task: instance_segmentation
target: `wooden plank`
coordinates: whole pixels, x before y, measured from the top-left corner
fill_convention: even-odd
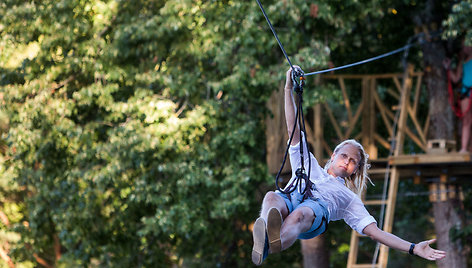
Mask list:
[[[343,136],[340,128],[333,114],[331,109],[326,102],[325,104],[324,102],[325,109],[326,107],[326,111],[328,114],[328,116],[338,136],[338,139],[342,140],[343,138]]]
[[[344,101],[344,105],[345,105],[347,111],[348,117],[349,122],[352,122],[352,116],[351,107],[348,95],[346,89],[344,81],[344,79],[340,77],[338,80],[342,93]]]
[[[414,142],[424,151],[426,151],[426,144],[421,142],[421,141],[409,128],[405,127],[404,131],[410,139]]]
[[[428,133],[429,126],[430,122],[430,115],[428,112],[428,116],[427,116],[423,130],[424,136],[427,137]]]
[[[363,110],[364,104],[364,102],[361,102],[359,105],[357,110],[355,114],[352,122],[351,122],[349,127],[347,131],[346,132],[345,137],[348,138],[350,137],[351,133],[353,130],[358,121],[361,114]]]
[[[353,268],[357,261],[358,250],[358,246],[359,238],[356,234],[357,232],[353,230],[351,232],[350,247],[347,264],[347,268]]]
[[[375,101],[373,96],[376,91],[377,80],[373,78],[370,82],[369,89],[369,99],[368,97],[370,110],[369,113],[370,114],[369,121],[369,127],[370,125],[369,131],[369,135],[370,143],[368,149],[367,147],[367,152],[369,155],[371,159],[376,159],[378,156],[378,149],[375,143],[375,136],[376,122]]]
[[[371,81],[366,78],[362,80],[362,100],[364,103],[364,107],[362,115],[361,131],[362,143],[367,153],[370,155],[371,145],[373,141],[372,133],[373,129],[371,117],[373,112],[372,105],[371,91],[370,85],[371,87]]]
[[[313,145],[314,145],[314,152],[316,157],[321,158],[323,157],[323,149],[322,145],[323,137],[323,123],[322,118],[321,103],[320,105],[319,103],[315,105],[314,110],[314,137],[315,141]]]
[[[420,138],[421,138],[422,144],[426,144],[426,137],[425,137],[422,129],[416,118],[416,114],[412,109],[411,107],[408,107],[408,112],[413,123]]]
[[[387,200],[365,200],[363,201],[364,205],[378,205],[387,204]]]
[[[396,146],[394,154],[396,156],[401,154],[403,150],[403,146],[405,134],[405,132],[407,129],[407,113],[406,109],[407,105],[407,98],[408,98],[411,86],[411,80],[408,75],[408,72],[411,70],[412,66],[410,65],[406,71],[403,86],[401,90],[401,100],[400,104],[401,106],[400,115],[398,121],[398,130],[396,140]]]
[[[331,156],[333,152],[331,148],[329,146],[325,140],[323,140],[323,147],[328,154],[330,156]]]
[[[375,265],[369,264],[356,264],[351,267],[353,268],[379,268],[382,267],[378,264],[373,264]]]
[[[392,125],[390,123],[390,122],[387,117],[386,112],[387,108],[384,106],[379,97],[377,92],[375,90],[373,93],[374,97],[374,99],[380,112],[382,118],[385,126],[390,134],[391,136],[393,131],[392,129]]]
[[[386,140],[376,133],[374,136],[374,139],[385,148],[389,150],[390,148],[390,142],[389,144]]]
[[[398,190],[399,172],[397,168],[393,166],[390,179],[388,191],[388,195],[385,214],[385,219],[383,229],[386,232],[391,233],[393,228],[393,221],[395,209],[396,198]],[[379,256],[379,263],[382,267],[386,267],[388,260],[388,252],[389,248],[382,244],[380,247]]]
[[[417,108],[418,110],[419,99],[421,91],[421,89],[422,75],[417,77],[417,81],[415,91],[414,104],[413,106],[414,116],[416,119]]]
[[[416,165],[420,164],[427,165],[435,164],[460,163],[472,163],[472,154],[456,153],[434,154],[428,154],[406,155],[402,155],[396,156],[389,158],[389,164],[393,166],[410,165]]]
[[[395,83],[397,91],[401,94],[402,90],[402,87],[399,81],[398,77],[393,77],[394,85]]]
[[[387,94],[388,93],[393,97],[398,100],[400,99],[400,95],[396,92],[390,88],[388,88],[387,90]]]

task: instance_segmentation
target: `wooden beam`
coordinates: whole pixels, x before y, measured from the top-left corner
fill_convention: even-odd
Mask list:
[[[394,135],[393,134],[393,129],[391,124],[387,117],[386,112],[387,108],[383,104],[380,99],[377,92],[374,92],[374,99],[380,112],[381,116],[390,136]]]
[[[338,136],[338,139],[343,139],[343,136],[340,128],[333,114],[331,109],[326,102],[325,104],[324,102],[325,109],[326,107],[326,111],[328,114],[328,116]]]
[[[348,130],[346,132],[345,137],[350,137],[351,133],[353,130],[358,121],[361,114],[364,106],[364,102],[361,101],[354,116],[353,120],[350,124]]]
[[[422,129],[416,118],[416,112],[410,107],[408,107],[408,112],[413,123],[419,136],[420,137],[423,144],[426,144],[426,137],[425,137]]]
[[[315,140],[313,146],[314,144],[314,153],[317,158],[323,158],[323,148],[322,144],[323,138],[323,125],[322,116],[321,103],[320,105],[319,103],[315,105],[314,110],[314,138]]]
[[[389,150],[390,148],[390,142],[389,144],[386,140],[376,133],[375,132],[374,139],[385,148]]]
[[[351,239],[350,243],[351,247],[349,251],[348,259],[347,264],[347,268],[351,268],[355,267],[357,259],[358,251],[358,245],[359,237],[357,236],[355,231],[352,231],[351,234]]]
[[[338,80],[342,93],[345,107],[346,107],[348,118],[349,122],[352,122],[352,116],[351,107],[348,95],[346,89],[344,81],[345,80],[341,77],[339,77]]]
[[[402,90],[402,87],[399,81],[398,77],[393,77],[394,85],[395,83],[397,91],[401,94]]]
[[[472,154],[466,154],[460,153],[454,152],[456,153],[434,154],[427,154],[405,155],[400,155],[389,158],[389,164],[393,166],[410,165],[416,165],[420,164],[427,165],[436,164],[459,163],[472,163]]]
[[[421,91],[421,89],[422,75],[421,75],[417,77],[417,83],[415,89],[414,106],[413,104],[414,117],[416,117],[417,109],[418,109],[419,99]]]

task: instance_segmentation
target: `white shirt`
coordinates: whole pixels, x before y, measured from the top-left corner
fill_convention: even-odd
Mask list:
[[[318,163],[315,157],[310,152],[311,166],[310,181],[314,183],[315,189],[311,191],[315,198],[319,198],[327,203],[330,221],[334,221],[342,219],[353,229],[362,235],[364,235],[363,231],[366,226],[372,223],[377,223],[374,217],[370,215],[359,197],[346,186],[343,179],[339,177],[335,178],[324,170]],[[292,176],[286,187],[288,187],[296,178],[295,172],[301,165],[299,144],[290,146],[289,151],[290,159],[292,170]],[[308,175],[309,166],[307,150],[305,143],[303,143],[304,147],[304,166],[306,174]],[[305,186],[303,180],[302,182],[302,190]]]

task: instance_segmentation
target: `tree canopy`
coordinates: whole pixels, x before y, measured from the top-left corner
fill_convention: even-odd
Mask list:
[[[42,265],[75,266],[156,267],[174,265],[247,267],[252,243],[249,227],[259,212],[261,196],[274,181],[265,164],[264,118],[270,116],[264,104],[282,80],[288,67],[255,1],[153,0],[149,1],[95,0],[27,1],[7,0],[0,3],[0,96],[2,141],[0,162],[2,211],[9,216],[9,225],[2,227],[2,241],[9,242],[11,259],[26,266]],[[329,61],[339,65],[401,47],[414,32],[413,14],[422,8],[416,1],[318,1],[285,0],[281,1],[262,1],[294,64],[301,65],[306,72],[327,67]],[[450,34],[456,36],[460,29],[469,29],[470,0],[456,4],[446,23]],[[401,66],[398,58],[364,67],[358,70],[397,71]],[[299,257],[288,254],[278,265],[288,263]],[[313,90],[307,95],[310,102],[322,96]]]

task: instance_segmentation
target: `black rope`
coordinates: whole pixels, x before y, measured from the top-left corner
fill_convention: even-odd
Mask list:
[[[262,5],[259,0],[256,0],[266,20],[284,55],[292,70],[293,90],[299,95],[299,101],[296,113],[294,126],[286,149],[281,167],[275,178],[276,189],[283,193],[289,194],[295,190],[298,186],[301,194],[302,192],[303,196],[307,189],[313,186],[309,179],[311,171],[311,158],[309,164],[308,176],[306,175],[304,167],[303,146],[303,139],[301,133],[304,132],[306,133],[305,124],[302,107],[302,97],[304,81],[306,76],[318,74],[347,68],[363,64],[383,58],[404,51],[402,63],[406,67],[406,60],[409,50],[414,45],[411,40],[418,38],[420,44],[424,43],[424,32],[409,38],[407,45],[395,50],[385,53],[381,55],[343,66],[328,69],[304,74],[302,70],[298,68],[295,70],[279,38]],[[278,185],[279,179],[287,158],[289,148],[296,129],[297,123],[300,125],[300,144],[301,164],[301,168],[297,169],[296,174],[296,180],[292,182],[292,185],[289,185],[287,191],[282,190]],[[301,181],[305,181],[305,189],[301,192]],[[306,135],[305,136],[305,143],[307,147],[308,155],[310,157]],[[391,148],[395,147],[395,142],[393,138]],[[297,83],[296,78],[300,78],[300,82]],[[433,35],[439,35],[439,33],[435,33]],[[295,187],[291,186],[295,183]]]
[[[353,63],[341,66],[323,70],[308,73],[303,76],[308,76],[339,70],[359,65],[374,61],[379,59],[393,55],[406,50],[406,55],[408,54],[408,50],[413,46],[417,44],[415,43],[408,42],[408,44],[402,47],[392,51],[382,54],[378,56],[363,60]],[[259,0],[256,0],[267,22],[283,53],[291,68],[293,69],[293,66],[280,40],[263,7]],[[412,39],[418,38],[418,43],[422,44],[425,43],[424,37],[425,33],[421,33],[409,38]],[[440,35],[442,31],[438,31],[429,33],[428,34],[427,38],[434,38]]]
[[[276,32],[271,23],[262,5],[259,0],[256,0],[266,20],[268,24],[282,51],[291,68],[293,69],[293,66],[282,44],[278,37]]]
[[[383,54],[378,56],[367,59],[361,61],[346,65],[332,68],[308,73],[304,76],[307,76],[324,73],[332,71],[334,71],[351,67],[363,64],[380,59],[409,49],[412,46],[416,44],[409,44],[402,47],[400,48]]]
[[[275,184],[278,191],[285,194],[289,194],[298,188],[299,193],[306,197],[305,194],[307,189],[311,189],[313,185],[309,178],[311,174],[311,157],[309,151],[306,135],[302,135],[302,132],[306,133],[306,131],[302,105],[303,101],[303,92],[304,80],[305,80],[303,71],[298,67],[292,69],[292,82],[293,86],[292,90],[297,93],[298,99],[298,104],[296,108],[296,113],[293,128],[285,152],[283,161],[275,180]],[[296,170],[295,174],[296,176],[294,181],[283,190],[278,186],[280,175],[286,162],[289,149],[295,132],[297,127],[297,123],[299,127],[300,143],[299,141],[300,155],[301,167]],[[304,166],[304,144],[305,144],[309,159],[308,175],[306,174]],[[305,182],[305,186],[302,190],[302,182]],[[307,196],[312,196],[309,190]],[[299,77],[299,82],[295,79]]]

